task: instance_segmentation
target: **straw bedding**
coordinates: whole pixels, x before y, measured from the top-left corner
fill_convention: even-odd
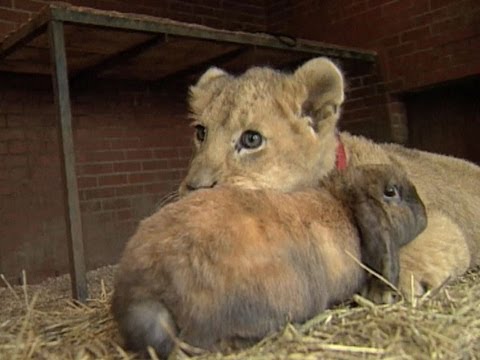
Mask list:
[[[480,269],[476,269],[436,292],[411,302],[406,300],[387,306],[376,306],[357,296],[354,301],[323,313],[305,324],[288,326],[280,332],[252,347],[226,355],[214,354],[199,354],[199,359],[384,359],[474,359],[480,357]],[[70,285],[68,276],[51,279],[39,285],[0,287],[0,359],[134,359],[135,355],[124,351],[121,346],[121,340],[109,312],[109,304],[115,267],[109,266],[88,273],[88,277],[92,299],[85,305],[76,305],[70,299]],[[177,351],[172,358],[189,358],[181,352]]]

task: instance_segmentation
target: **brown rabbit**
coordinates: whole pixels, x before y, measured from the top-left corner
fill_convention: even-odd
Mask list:
[[[362,257],[367,263],[394,283],[398,278],[398,247],[410,241],[426,227],[425,209],[414,188],[404,175],[390,166],[371,165],[347,170],[340,176],[334,174],[324,182],[323,187],[288,193],[269,190],[248,190],[235,187],[217,187],[211,190],[195,191],[179,201],[166,206],[142,222],[125,249],[117,274],[113,299],[112,310],[128,348],[142,352],[150,345],[162,356],[166,357],[173,347],[173,336],[198,347],[213,350],[219,343],[240,340],[257,340],[279,329],[288,322],[303,322],[331,305],[349,298],[365,284],[365,274],[347,252],[358,258]]]

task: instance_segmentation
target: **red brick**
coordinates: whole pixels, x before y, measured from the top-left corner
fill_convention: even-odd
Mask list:
[[[345,12],[348,13],[349,16],[356,15],[367,10],[367,1],[365,0],[363,1],[359,1],[348,4],[345,8]]]
[[[379,75],[375,74],[371,74],[373,75],[368,75],[363,78],[363,84],[366,86],[370,86],[378,83],[382,81],[382,80]]]
[[[23,155],[9,155],[8,157],[7,155],[5,162],[6,166],[11,168],[18,167],[26,166],[27,164],[27,157]]]
[[[230,1],[224,0],[223,6],[229,19],[235,19],[235,15],[241,14],[242,15],[250,15],[251,19],[246,21],[253,22],[255,25],[264,26],[263,20],[265,16],[265,12],[264,5],[257,2],[254,4],[248,4],[244,1]]]
[[[139,146],[139,139],[114,139],[110,141],[112,149],[127,149],[138,148]]]
[[[152,170],[164,169],[167,168],[169,165],[169,161],[165,160],[155,160],[153,161],[146,161],[142,162],[142,166],[143,170],[147,170],[145,171]]]
[[[365,108],[361,109],[358,109],[351,111],[348,112],[348,114],[352,116],[356,119],[363,119],[369,117],[370,117],[374,114],[372,108]],[[346,113],[347,115],[347,112],[345,112]]]
[[[171,159],[169,160],[168,161],[168,167],[172,169],[185,168],[189,165],[189,159]]]
[[[4,128],[7,127],[7,115],[4,115],[0,114],[0,128]]]
[[[202,4],[206,6],[212,7],[213,8],[217,8],[221,6],[221,1],[223,0],[202,0]]]
[[[179,1],[171,0],[169,9],[174,12],[191,13],[193,13],[193,6],[183,1]]]
[[[4,182],[0,182],[0,195],[9,195],[14,193],[14,189],[12,185],[10,183]]]
[[[86,155],[86,160],[90,162],[103,162],[114,161],[125,160],[125,155],[123,151],[95,151],[91,152],[87,152]]]
[[[346,101],[343,106],[344,111],[348,111],[360,108],[365,107],[365,104],[363,99],[356,99],[354,100]]]
[[[436,9],[442,7],[444,7],[451,4],[451,3],[456,0],[430,0],[431,7],[432,9]]]
[[[8,146],[9,148],[9,153],[12,154],[23,154],[27,152],[27,146],[25,142],[23,141],[10,141]]]
[[[426,12],[430,10],[430,0],[414,0],[413,3],[411,10],[413,14],[420,14]]]
[[[158,159],[167,159],[176,157],[178,155],[177,150],[178,149],[172,148],[165,148],[163,149],[155,149],[154,152],[154,157]]]
[[[82,201],[80,204],[80,208],[82,212],[87,212],[89,213],[101,211],[101,202],[99,201]]]
[[[98,180],[99,186],[121,185],[127,183],[127,175],[107,175],[105,176],[100,176]]]
[[[12,0],[0,0],[0,7],[2,7],[11,8],[12,6]]]
[[[78,149],[84,151],[103,150],[107,150],[112,147],[111,146],[109,141],[98,139],[89,139],[91,140],[76,141],[76,145]]]
[[[96,129],[95,133],[97,137],[103,138],[105,139],[120,138],[124,138],[125,136],[126,131],[125,129],[117,128],[104,128],[100,129]],[[89,112],[90,114],[91,110],[89,107]]]
[[[446,32],[450,32],[458,29],[464,26],[462,17],[457,17],[455,18],[450,18],[439,22],[433,23],[431,26],[433,35],[434,34],[438,34]]]
[[[387,16],[401,16],[401,14],[405,12],[411,7],[414,0],[394,0],[396,1],[391,1],[383,5],[382,6],[382,13]]]
[[[393,35],[395,36],[389,36],[380,40],[380,44],[384,47],[388,47],[387,48],[398,45],[400,41],[400,37],[397,35]]]
[[[18,9],[25,10],[32,12],[36,12],[40,10],[44,7],[46,6],[45,1],[41,1],[23,0],[15,0],[14,3],[14,8]]]
[[[375,7],[385,4],[388,0],[368,0],[368,7]]]
[[[104,163],[106,164],[87,164],[78,166],[78,173],[84,175],[95,175],[99,174],[114,173],[113,164],[109,163]]]
[[[13,140],[19,140],[24,139],[24,134],[23,130],[14,129],[10,129],[6,128],[8,129],[2,129],[0,132],[0,142],[4,141]]]
[[[97,189],[89,189],[80,191],[81,195],[82,193],[84,198],[86,200],[96,199],[107,198],[115,196],[115,189],[113,188],[101,188]]]
[[[346,97],[352,99],[362,98],[371,94],[373,90],[371,88],[367,87],[363,87],[348,91],[347,90]]]
[[[108,199],[102,201],[102,209],[105,210],[123,209],[132,207],[131,206],[131,202],[127,199]]]
[[[132,210],[128,209],[124,210],[122,210],[117,212],[117,216],[118,220],[122,221],[127,220],[129,220],[133,218],[133,214]]]
[[[152,151],[150,150],[127,150],[126,153],[126,159],[129,160],[145,159],[149,159],[152,158]]]
[[[126,186],[116,187],[115,190],[115,195],[118,196],[125,196],[143,194],[144,190],[144,189],[143,185],[129,185],[131,186]]]
[[[128,162],[121,162],[115,163],[113,164],[113,168],[114,172],[131,172],[140,171],[141,169],[141,163],[139,162],[135,162],[132,161]]]
[[[132,174],[128,175],[128,179],[129,183],[133,184],[140,183],[149,183],[154,182],[157,178],[157,177],[155,173],[139,173],[135,174]]]
[[[0,143],[0,154],[4,154],[8,153],[8,150],[7,143],[3,142],[4,143]]]
[[[427,38],[431,34],[429,25],[421,27],[415,29],[404,32],[401,36],[401,39],[402,43],[419,40],[422,39]]]
[[[181,158],[190,158],[192,157],[193,149],[192,147],[179,147],[177,148],[178,156]]]
[[[0,21],[0,38],[2,38],[9,33],[15,30],[17,26],[15,23],[9,22],[4,22]],[[13,106],[17,105],[19,104],[10,104],[8,105]]]
[[[19,168],[15,168],[11,169],[8,171],[9,179],[15,182],[25,181],[28,176],[28,171],[26,167],[17,167]]]
[[[164,170],[166,171],[161,171],[158,175],[159,180],[163,181],[170,180],[179,180],[183,178],[181,175],[181,170]]]
[[[385,103],[385,97],[382,93],[382,95],[378,95],[367,97],[366,97],[363,99],[366,106],[379,105]]]
[[[97,187],[97,178],[95,177],[86,177],[82,176],[77,178],[78,187],[79,189],[92,188]]]
[[[0,20],[4,20],[17,23],[22,23],[26,22],[29,18],[30,13],[26,12],[17,11],[4,8],[0,8]]]
[[[201,24],[202,22],[202,17],[189,13],[174,12],[170,12],[169,18],[171,18],[178,21],[190,23]]]
[[[387,51],[388,55],[391,57],[395,57],[411,53],[415,50],[415,43],[411,42],[409,43],[405,43],[401,45],[392,48]]]
[[[165,192],[167,187],[166,186],[165,182],[159,182],[161,183],[146,184],[145,187],[145,192],[148,193],[153,194],[157,194]]]
[[[195,5],[194,8],[194,13],[198,15],[206,15],[213,18],[220,19],[224,16],[224,12],[221,8],[209,7],[210,6]]]

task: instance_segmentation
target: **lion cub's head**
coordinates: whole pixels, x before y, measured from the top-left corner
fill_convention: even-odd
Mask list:
[[[190,106],[194,121],[196,150],[188,173],[180,187],[180,193],[184,194],[196,189],[213,187],[218,184],[232,184],[248,188],[272,188],[287,191],[301,186],[313,184],[335,166],[335,128],[341,105],[344,99],[343,79],[340,70],[330,61],[324,58],[317,58],[307,62],[291,74],[280,73],[269,68],[251,68],[241,76],[235,77],[217,68],[210,68],[190,90]]]

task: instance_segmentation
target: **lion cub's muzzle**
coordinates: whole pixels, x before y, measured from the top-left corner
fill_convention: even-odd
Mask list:
[[[193,191],[201,189],[207,189],[215,187],[218,183],[213,171],[203,168],[205,169],[196,170],[192,168],[189,173],[181,184],[179,190],[180,195],[183,196]]]

